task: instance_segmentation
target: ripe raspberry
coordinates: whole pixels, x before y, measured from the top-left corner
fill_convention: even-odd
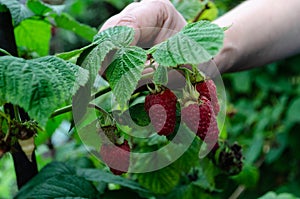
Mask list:
[[[217,96],[216,87],[213,81],[214,80],[206,80],[204,81],[199,83],[195,86],[197,91],[201,94],[200,95],[205,97],[210,100],[213,107],[213,109],[216,116],[219,113],[220,109]]]
[[[198,103],[194,102],[183,108],[181,112],[182,120],[193,132],[195,132],[198,137],[199,137],[209,145],[213,145],[217,144],[217,143],[219,132],[215,115],[214,114],[213,109],[211,103],[206,97],[202,96],[201,95],[200,99],[202,103],[199,105]]]
[[[100,151],[100,155],[103,161],[109,166],[112,173],[116,175],[120,175],[127,172],[129,167],[130,161],[130,147],[127,141],[125,140],[123,144],[117,145],[110,144],[104,143],[101,148]]]
[[[167,136],[173,133],[175,128],[176,120],[176,106],[177,98],[174,93],[170,90],[169,89],[165,89],[165,90],[159,93],[153,94],[148,95],[145,100],[145,109],[148,114],[155,129],[158,133],[159,135],[163,135]]]

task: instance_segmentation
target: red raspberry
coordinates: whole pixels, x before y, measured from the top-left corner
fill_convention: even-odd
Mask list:
[[[198,103],[194,102],[190,104],[183,108],[181,112],[182,120],[193,132],[195,132],[198,137],[199,137],[208,144],[216,144],[218,139],[219,132],[215,115],[214,114],[213,109],[211,103],[206,97],[202,96],[201,95],[200,99],[202,103],[199,105]]]
[[[104,143],[101,148],[100,151],[100,155],[103,161],[109,166],[112,173],[116,175],[120,175],[127,172],[129,167],[130,161],[130,151],[130,147],[127,141],[125,139],[124,143],[119,145],[117,143],[116,145]]]
[[[200,93],[200,96],[203,96],[210,100],[213,107],[213,109],[216,116],[219,113],[220,109],[217,96],[216,87],[213,81],[214,80],[206,80],[204,81],[199,83],[195,86],[197,91]]]
[[[174,93],[170,90],[169,89],[165,89],[165,90],[159,93],[151,94],[146,97],[145,102],[145,109],[148,114],[155,129],[157,131],[159,135],[164,135],[166,136],[171,134],[174,132],[176,121],[176,108],[177,98]]]

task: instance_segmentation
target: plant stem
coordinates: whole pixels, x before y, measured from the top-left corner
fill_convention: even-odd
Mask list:
[[[105,110],[98,106],[94,104],[91,104],[91,102],[88,106],[89,108],[93,108],[106,115],[109,115],[109,113],[105,111]]]
[[[50,117],[51,118],[53,118],[57,116],[65,113],[73,111],[72,110],[72,105],[69,105],[54,111]],[[90,99],[92,99],[92,100],[97,98],[111,91],[111,88],[109,87],[107,87],[99,91],[92,95]],[[146,79],[152,78],[154,74],[154,72],[152,72],[142,75],[141,80]]]
[[[63,107],[54,111],[50,117],[51,118],[53,118],[62,114],[64,114],[68,112],[71,112],[72,110],[72,105],[68,105],[68,106]],[[94,99],[100,97],[100,96],[105,94],[111,91],[111,89],[112,88],[108,87],[103,89],[91,96],[91,99]]]
[[[204,12],[206,9],[209,9],[208,5],[208,1],[204,1],[203,3],[205,3],[204,7],[197,15],[193,20],[192,22],[197,22],[200,17]]]
[[[72,105],[67,105],[69,106],[66,106],[55,111],[54,111],[50,117],[51,118],[53,118],[57,116],[65,113],[73,111],[72,110]]]
[[[15,120],[19,121],[20,122],[21,122],[21,118],[19,112],[18,106],[14,105],[13,106],[14,113],[15,117]]]
[[[240,185],[229,198],[230,199],[235,199],[239,198],[239,197],[245,190],[245,186],[244,185]]]
[[[10,123],[10,119],[6,114],[1,111],[0,112],[0,116],[7,120],[8,123]]]
[[[149,79],[153,77],[154,73],[155,72],[149,72],[151,73],[147,73],[143,75],[142,74],[141,80],[145,79]]]
[[[100,96],[105,94],[111,91],[111,88],[109,87],[107,87],[103,89],[92,95],[91,98],[92,100],[97,98],[100,97]]]

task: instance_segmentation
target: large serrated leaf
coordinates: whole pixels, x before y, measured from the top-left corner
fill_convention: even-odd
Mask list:
[[[185,185],[181,185],[177,186],[174,190],[167,195],[165,195],[162,197],[158,197],[158,199],[196,199],[194,198],[203,199],[214,199],[216,196],[208,192],[209,193],[204,192],[203,190],[196,186],[192,183]]]
[[[71,98],[79,88],[87,82],[88,78],[88,72],[80,67],[55,57],[49,56],[31,60],[26,60],[10,56],[0,57],[0,104],[7,103],[11,103],[24,108],[31,118],[37,120],[41,126],[44,126],[52,112],[67,100]]]
[[[40,173],[36,176],[22,188],[15,198],[18,199],[24,199],[55,198],[68,198],[72,199],[79,198],[94,198],[98,193],[92,183],[88,181],[83,178],[76,175],[76,171],[72,168],[62,163],[56,163],[56,162],[48,165],[40,171]]]
[[[49,54],[50,43],[51,35],[51,25],[47,22],[39,20],[28,19],[23,21],[22,21],[19,26],[16,27],[14,31],[15,32],[16,42],[18,47],[22,47],[26,49],[29,52],[34,52],[38,53],[39,56],[45,56]]]
[[[96,42],[100,44],[104,41],[109,41],[113,43],[113,45],[119,48],[129,46],[133,40],[134,38],[134,29],[129,27],[123,26],[115,26],[117,27],[110,28],[102,32],[101,32],[94,37],[94,42]]]
[[[194,141],[192,143],[182,156],[177,160],[176,160],[175,164],[178,169],[184,172],[189,172],[191,168],[195,167],[195,166],[199,165],[199,159],[200,143],[199,139],[194,139]]]
[[[50,12],[53,12],[57,14],[61,14],[63,10],[65,7],[65,5],[51,5],[44,3],[40,0],[28,0],[27,2],[27,6],[31,11],[37,15],[43,15]]]
[[[33,13],[25,6],[18,1],[16,0],[0,0],[0,4],[5,5],[9,10],[11,14],[13,21],[14,26],[16,26],[22,21],[25,19],[33,16]]]
[[[164,42],[158,45],[153,47],[153,58],[160,64],[166,66],[176,66],[182,64],[199,64],[208,61],[219,52],[223,44],[223,40],[224,34],[222,29],[216,25],[211,23],[207,21],[202,21],[190,24],[189,24],[181,31],[175,35]]]
[[[102,32],[101,32],[94,37],[94,41],[93,44],[98,45],[87,55],[82,64],[82,66],[90,71],[90,82],[94,82],[97,74],[101,67],[104,59],[109,52],[114,49],[119,49],[127,46],[133,41],[134,37],[134,30],[131,28],[123,26],[115,26],[117,27],[110,28]]]
[[[164,198],[171,199],[193,199],[196,197],[193,194],[193,186],[191,185],[183,185],[176,187],[176,189],[175,189],[167,195],[165,196],[164,197]]]
[[[193,185],[209,191],[215,191],[217,190],[215,186],[215,177],[218,171],[216,170],[215,166],[210,160],[206,159],[201,159],[200,162],[200,167],[198,167],[198,178],[197,180],[193,182]]]
[[[138,175],[138,180],[141,185],[146,188],[157,194],[164,194],[169,192],[174,189],[176,185],[178,185],[180,178],[180,172],[177,168],[172,165],[169,166],[164,168],[156,171],[147,173],[141,174]]]
[[[135,89],[142,75],[142,72],[144,68],[144,64],[147,58],[147,52],[141,48],[137,47],[128,47],[121,49],[117,52],[113,61],[109,66],[106,71],[106,75],[109,83],[115,96],[121,107],[124,107],[129,99],[130,99],[131,95]]]

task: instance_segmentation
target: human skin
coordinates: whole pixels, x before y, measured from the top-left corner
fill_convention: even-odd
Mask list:
[[[144,0],[141,2],[136,2],[132,3],[122,10],[122,12],[112,17],[105,22],[99,31],[102,31],[108,28],[116,26],[127,26],[131,27],[135,29],[135,39],[132,45],[150,45],[147,47],[150,47],[165,40],[171,36],[176,32],[180,31],[186,24],[185,19],[176,10],[169,0]]]
[[[260,66],[295,54],[300,53],[300,25],[299,21],[300,17],[300,0],[291,0],[287,1],[281,0],[248,0],[243,3],[213,22],[221,27],[231,27],[225,31],[224,45],[219,54],[213,59],[221,73],[237,71],[248,69]],[[171,36],[174,32],[165,30],[169,29],[179,31],[186,25],[186,21],[176,10],[169,0],[144,0],[138,3],[133,3],[126,7],[121,13],[111,18],[101,27],[100,32],[110,27],[124,25],[135,28],[136,34],[133,45],[153,45],[161,42]],[[146,28],[148,27],[158,27],[156,28]]]
[[[243,70],[261,66],[268,63],[300,53],[300,25],[299,21],[300,17],[300,0],[291,0],[287,1],[281,0],[248,0],[215,21],[216,24],[222,27],[231,26],[225,33],[224,46],[221,51],[214,59],[221,73]]]

